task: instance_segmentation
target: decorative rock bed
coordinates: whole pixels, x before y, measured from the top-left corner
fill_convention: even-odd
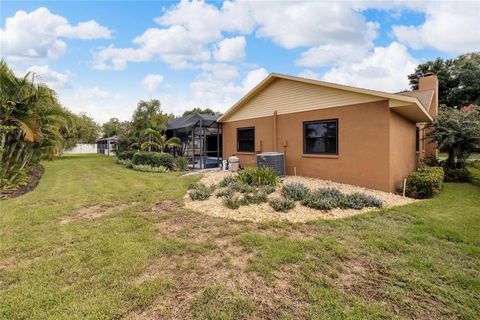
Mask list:
[[[228,218],[236,220],[246,220],[258,222],[276,220],[285,220],[293,222],[305,222],[320,219],[334,219],[343,218],[374,210],[374,208],[365,208],[360,210],[350,209],[343,209],[337,208],[326,211],[317,210],[298,204],[292,209],[287,212],[276,212],[268,203],[246,205],[234,210],[225,207],[222,198],[212,195],[209,199],[201,201],[193,201],[187,194],[184,198],[186,208],[212,216]],[[329,187],[336,188],[343,193],[348,194],[355,192],[361,192],[368,195],[372,195],[383,201],[383,208],[403,205],[411,203],[416,200],[389,193],[371,189],[328,181],[311,178],[292,176],[288,176],[282,179],[282,184],[291,183],[302,183],[312,190]],[[230,172],[218,171],[214,171],[204,172],[200,182],[208,186],[219,183],[225,177],[232,174]],[[276,191],[268,196],[269,199],[281,196],[281,184],[277,187]]]

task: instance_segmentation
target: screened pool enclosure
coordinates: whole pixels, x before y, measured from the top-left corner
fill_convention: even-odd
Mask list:
[[[221,124],[216,122],[218,116],[202,114],[197,114],[178,118],[171,120],[168,124],[166,133],[168,138],[177,137],[182,141],[182,147],[174,147],[172,151],[176,157],[178,155],[186,157],[189,161],[189,167],[193,169],[202,169],[220,167],[222,160],[222,147]]]

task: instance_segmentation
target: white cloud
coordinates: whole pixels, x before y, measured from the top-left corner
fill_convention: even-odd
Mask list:
[[[129,120],[135,109],[138,99],[134,97],[114,92],[108,91],[97,86],[94,87],[79,87],[73,90],[63,90],[59,92],[59,97],[62,104],[71,110],[76,113],[85,112],[93,117],[96,121],[100,123],[108,121],[112,117],[116,117],[122,120]]]
[[[259,37],[271,38],[276,43],[286,48],[293,48],[309,46],[319,46],[328,44],[361,43],[370,42],[376,34],[377,25],[367,22],[361,13],[353,10],[350,3],[346,2],[334,3],[326,2],[253,2],[251,4],[254,17],[259,27],[256,33]]]
[[[214,52],[214,56],[217,61],[230,62],[237,62],[242,61],[245,57],[246,39],[242,36],[231,38],[227,38],[221,41],[217,44]]]
[[[398,25],[393,27],[393,33],[400,42],[414,49],[419,49],[429,47],[445,52],[457,54],[480,50],[480,3],[476,1],[467,2],[461,1],[456,2],[444,2],[426,3],[424,7],[415,8],[418,10],[425,10],[426,14],[426,19],[425,23],[419,26],[412,26]]]
[[[372,43],[377,34],[378,24],[368,22],[360,12],[353,9],[350,3],[304,2],[249,2],[239,1],[225,2],[219,7],[200,1],[182,1],[175,6],[164,10],[164,14],[154,20],[162,27],[149,29],[133,40],[135,47],[119,48],[109,47],[100,49],[94,56],[94,68],[103,70],[107,69],[122,70],[130,62],[150,61],[158,58],[174,68],[190,68],[211,58],[209,47],[213,49],[213,57],[220,62],[244,60],[246,41],[244,35],[252,34],[256,29],[255,36],[270,39],[275,43],[285,48],[312,48],[302,56],[298,63],[304,66],[320,66],[333,64],[338,53],[342,53],[341,59],[359,60],[373,47]],[[225,39],[225,34],[237,33],[237,36]],[[345,53],[344,48],[349,48],[349,54]]]
[[[71,72],[67,70],[63,73],[50,69],[48,65],[35,65],[28,68],[27,72],[35,73],[36,81],[44,83],[50,87],[55,90],[66,88],[70,86]],[[24,75],[26,72],[20,72],[19,75]]]
[[[162,75],[158,74],[148,74],[141,82],[142,86],[151,94],[157,91],[158,91],[160,85],[164,78]]]
[[[305,69],[297,75],[299,77],[309,79],[317,80],[321,80],[321,76],[320,74],[313,71],[309,69]]]
[[[186,105],[191,107],[196,106],[208,106],[220,111],[225,111],[260,82],[268,76],[268,72],[263,68],[257,68],[246,73],[241,81],[234,81],[234,79],[220,79],[209,73],[204,73],[198,77],[195,81],[190,84],[190,100]]]
[[[408,52],[406,47],[396,42],[392,42],[388,47],[376,47],[371,54],[357,63],[345,63],[326,72],[323,78],[326,81],[389,92],[396,92],[408,88],[408,80],[407,75],[413,72],[418,63]]]
[[[59,57],[65,52],[67,45],[61,38],[92,39],[109,38],[111,34],[110,30],[94,21],[81,22],[73,27],[65,18],[59,15],[52,14],[47,8],[41,7],[29,13],[20,10],[12,17],[7,18],[4,29],[0,29],[0,45],[2,57],[6,57],[12,59],[53,58]]]
[[[295,63],[296,65],[306,67],[313,67],[332,66],[347,61],[353,62],[361,59],[366,56],[369,51],[374,47],[372,42],[368,42],[364,44],[341,44],[331,45],[329,44],[311,48],[301,54],[301,56]]]

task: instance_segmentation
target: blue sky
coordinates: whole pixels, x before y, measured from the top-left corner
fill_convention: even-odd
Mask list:
[[[277,72],[392,92],[408,88],[407,76],[419,63],[438,57],[451,58],[463,53],[480,50],[480,1],[420,1],[290,2],[269,1],[257,2],[233,1],[229,2],[177,1],[1,1],[1,55],[18,75],[33,70],[40,79],[56,89],[63,104],[76,112],[86,112],[101,123],[114,116],[123,120],[129,118],[139,99],[159,98],[165,111],[180,114],[185,110],[196,106],[209,107],[224,111],[270,72]]]

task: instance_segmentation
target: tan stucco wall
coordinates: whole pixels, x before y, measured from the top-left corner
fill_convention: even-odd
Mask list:
[[[402,185],[404,179],[408,174],[416,169],[417,160],[416,147],[416,125],[410,121],[393,111],[390,111],[390,184],[393,189],[390,191],[394,191],[395,188]]]
[[[223,123],[223,157],[227,158],[232,155],[238,155],[241,165],[246,166],[255,165],[255,154],[236,153],[236,128],[255,126],[255,134],[256,152],[274,151],[285,152],[286,160],[287,174],[292,175],[296,169],[297,175],[314,177],[387,191],[394,191],[395,187],[393,180],[397,180],[400,175],[406,171],[406,163],[410,161],[410,152],[406,158],[400,158],[396,151],[396,158],[394,162],[390,163],[390,136],[393,132],[395,142],[402,139],[402,135],[406,135],[408,139],[413,136],[413,156],[412,165],[415,166],[415,124],[406,124],[396,116],[392,116],[386,100],[349,106],[277,115],[277,150],[273,150],[273,116],[228,122]],[[339,156],[312,156],[303,154],[303,121],[331,119],[338,118],[339,124]],[[395,121],[394,128],[390,128],[391,118]],[[396,167],[391,170],[391,166]]]

